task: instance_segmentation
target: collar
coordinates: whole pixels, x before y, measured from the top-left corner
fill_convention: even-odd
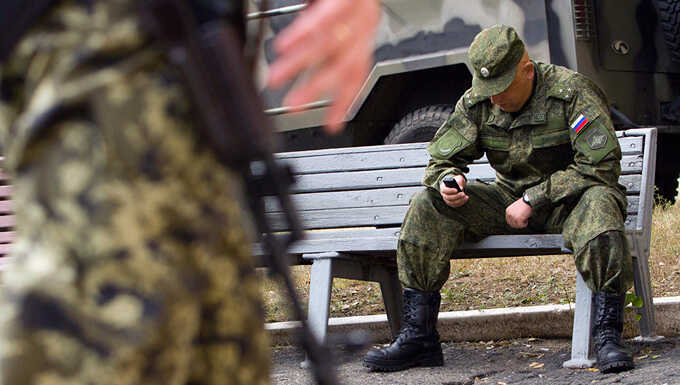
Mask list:
[[[545,76],[542,69],[532,60],[535,71],[534,84],[532,94],[521,110],[514,117],[512,113],[502,111],[499,106],[491,104],[489,111],[489,116],[487,120],[487,124],[492,124],[510,130],[517,127],[528,125],[535,125],[544,124],[547,120],[546,113],[547,93],[548,87],[545,81]]]
[[[547,120],[546,115],[547,93],[548,87],[545,81],[545,76],[542,69],[533,61],[535,73],[535,83],[532,95],[520,112],[518,116],[516,116],[510,127],[510,129],[521,126],[544,124]]]

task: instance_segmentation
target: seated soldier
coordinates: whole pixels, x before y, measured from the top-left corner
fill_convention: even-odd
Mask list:
[[[562,233],[566,247],[572,250],[576,267],[595,296],[596,315],[593,330],[599,368],[603,373],[627,370],[633,367],[632,356],[621,344],[625,292],[632,286],[632,260],[624,231],[627,201],[624,187],[619,183],[621,152],[610,117],[606,96],[590,79],[563,67],[531,61],[520,38],[512,27],[498,25],[479,32],[469,49],[469,59],[474,69],[472,87],[463,94],[447,121],[437,132],[428,148],[431,158],[424,177],[427,188],[413,197],[400,233],[397,250],[399,278],[404,288],[402,328],[397,339],[388,347],[368,352],[364,362],[371,370],[394,371],[416,366],[442,366],[443,357],[436,325],[440,302],[440,290],[449,276],[451,257],[464,241],[476,241],[493,234]],[[467,181],[468,165],[485,154],[496,173],[495,182]],[[442,182],[446,176],[455,179],[460,188],[448,187]]]

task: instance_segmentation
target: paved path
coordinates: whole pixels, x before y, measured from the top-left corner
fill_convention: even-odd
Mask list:
[[[491,384],[496,385],[509,384],[548,384],[552,385],[569,384],[611,384],[680,385],[680,338],[672,338],[655,343],[641,344],[628,342],[628,346],[635,352],[636,369],[624,373],[604,375],[596,371],[563,369],[562,362],[569,358],[570,340],[519,339],[506,341],[489,341],[485,343],[447,343],[443,345],[446,366],[438,368],[416,368],[401,372],[389,373],[370,373],[361,363],[362,354],[346,355],[338,366],[338,375],[343,385],[361,384],[366,385],[428,384],[459,385]],[[291,347],[274,348],[273,354],[272,383],[277,384],[313,384],[307,370],[300,369],[299,364],[305,355],[298,349]]]

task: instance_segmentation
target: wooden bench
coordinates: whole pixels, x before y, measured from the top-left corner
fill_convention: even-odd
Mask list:
[[[379,282],[392,335],[399,331],[401,314],[401,288],[397,276],[395,253],[400,227],[412,195],[423,188],[420,182],[429,157],[424,143],[290,152],[277,154],[279,158],[291,163],[297,176],[293,199],[300,213],[306,232],[306,239],[295,244],[290,252],[295,263],[312,263],[308,321],[318,339],[324,340],[327,330],[332,280],[336,277]],[[635,291],[643,300],[639,330],[643,338],[655,338],[655,322],[648,262],[653,202],[653,185],[656,151],[656,128],[630,130],[617,133],[623,153],[621,183],[628,188],[628,215],[625,225],[634,259]],[[561,235],[540,234],[536,235],[504,235],[490,236],[477,243],[467,243],[450,258],[498,257],[567,254],[571,251],[564,248]],[[590,367],[594,362],[590,358],[592,307],[592,294],[579,275],[576,284],[576,304],[572,342],[572,359],[564,363],[566,367]],[[470,166],[469,178],[493,181],[495,172],[484,158]],[[277,232],[287,230],[281,219],[281,212],[275,203],[268,201],[266,208]]]
[[[12,209],[11,195],[12,191],[8,176],[0,169],[0,270],[4,270],[11,261],[11,258],[6,256],[9,252],[11,247],[11,243],[14,241],[15,235],[14,231],[15,219]]]

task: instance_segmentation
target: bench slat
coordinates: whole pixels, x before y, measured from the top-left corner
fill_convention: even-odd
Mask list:
[[[12,187],[9,185],[2,185],[4,186],[0,186],[0,198],[5,198],[9,199],[11,197],[12,193]]]
[[[376,226],[400,225],[405,215],[408,206],[405,205],[401,206],[369,207],[342,209],[316,210],[301,211],[300,213],[303,228],[312,229]],[[277,212],[268,214],[275,231],[283,231],[288,230],[287,226],[284,221],[284,217],[281,213]],[[636,216],[629,216],[626,222],[627,229],[632,229],[634,224],[627,224]]]
[[[322,174],[301,175],[295,178],[296,182],[292,187],[294,192],[316,192],[344,190],[354,190],[378,188],[414,186],[421,184],[422,177],[424,171],[422,167],[417,168],[395,169],[386,170],[370,171],[345,172]]]
[[[397,169],[317,174],[300,175],[296,177],[296,183],[291,187],[294,193],[306,193],[345,190],[357,190],[379,188],[401,187],[421,185],[422,177],[424,172],[424,168],[407,168],[403,169]],[[469,179],[477,179],[491,183],[495,178],[495,173],[487,166],[475,166],[471,166],[471,173],[467,175]],[[621,175],[619,182],[627,187],[629,193],[640,193],[641,177],[640,172],[636,174]]]
[[[635,155],[633,156],[626,156],[622,158],[621,165],[621,175],[634,174],[641,174],[643,167],[643,159],[642,155]]]
[[[12,210],[12,205],[11,200],[0,200],[0,213],[4,213],[3,214],[7,213],[11,213],[13,209]]]
[[[305,239],[292,245],[288,251],[293,261],[297,255],[323,253],[333,250],[339,252],[358,254],[369,253],[376,256],[395,256],[400,228],[390,228],[349,230],[309,231],[305,233]],[[532,234],[530,235],[495,235],[489,236],[478,242],[465,242],[450,258],[455,259],[462,259],[470,257],[490,257],[569,254],[568,250],[564,248],[562,236],[558,234]],[[261,256],[263,252],[260,244],[255,244],[253,250],[254,256]],[[375,252],[386,252],[383,254],[375,254]]]
[[[410,198],[416,193],[423,190],[424,186],[416,186],[414,187],[406,187],[347,191],[301,194],[292,195],[292,199],[296,209],[302,211],[309,210],[344,208],[375,207],[402,205],[408,205]],[[265,201],[265,208],[266,212],[277,212],[281,210],[278,200],[268,197]]]
[[[10,250],[11,252],[12,244],[6,243],[8,244],[0,244],[0,255],[4,255],[9,254]],[[0,261],[2,261],[5,260],[6,262],[5,258],[3,257],[4,258],[0,258]],[[1,265],[1,262],[0,263]]]
[[[427,143],[415,143],[406,145],[387,145],[377,148],[373,146],[291,152],[277,154],[277,158],[287,160],[299,174],[336,172],[343,171],[354,171],[378,169],[410,167],[421,167],[426,166],[430,155],[426,152]],[[619,139],[623,155],[637,155],[642,154],[642,137],[623,137]],[[485,156],[474,163],[488,163]]]
[[[16,238],[16,233],[13,231],[0,231],[0,243],[8,243],[13,242]]]
[[[12,227],[15,226],[15,216],[13,215],[0,215],[0,228]]]
[[[643,136],[635,136],[633,137],[622,137],[618,139],[621,149],[623,155],[642,154],[643,148]]]
[[[376,233],[367,233],[365,237],[340,237],[329,239],[308,239],[296,243],[287,251],[292,254],[299,254],[320,253],[332,250],[339,252],[365,252],[390,250],[393,256],[396,249],[397,239],[397,235],[387,233],[382,234]],[[253,252],[257,255],[261,255],[261,249],[258,248]],[[396,229],[390,229],[393,234]]]
[[[297,180],[304,189],[308,179],[325,180],[328,187],[334,186],[341,189],[350,189],[342,186],[350,186],[357,183],[353,179],[361,177],[365,184],[371,184],[376,187],[384,187],[398,177],[399,173],[404,173],[400,180],[411,181],[411,184],[420,183],[425,170],[421,167],[415,168],[412,167],[400,169],[391,169],[375,171],[366,170],[364,171],[350,172],[344,171],[336,173],[328,173],[318,174],[320,179],[316,179],[314,174],[296,176],[296,182]],[[469,179],[494,180],[496,177],[496,171],[490,167],[488,163],[470,164],[470,172],[466,174]],[[642,158],[637,155],[623,157],[621,161],[621,175],[642,174]]]
[[[412,196],[425,188],[421,186],[414,187],[390,188],[353,191],[325,192],[321,193],[299,194],[291,196],[297,210],[301,211],[304,217],[304,211],[313,210],[348,208],[377,207],[408,205]],[[639,205],[639,196],[628,196],[628,213],[637,214]],[[277,200],[269,197],[265,201],[265,210],[268,212],[277,212],[281,210]]]
[[[305,240],[297,242],[290,248],[289,253],[296,255],[319,253],[334,250],[338,252],[367,253],[390,250],[389,255],[393,256],[396,249],[399,232],[399,228],[385,228],[381,229],[371,229],[340,231],[314,232],[307,232]],[[465,242],[450,258],[457,259],[471,257],[493,257],[504,256],[566,254],[568,250],[564,249],[561,235],[555,234],[534,234],[530,235],[495,235],[487,237],[478,242]],[[261,255],[262,252],[258,244],[255,251],[255,255]]]

